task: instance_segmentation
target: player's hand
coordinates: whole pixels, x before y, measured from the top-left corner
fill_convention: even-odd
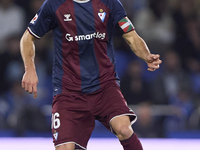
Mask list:
[[[36,71],[34,68],[30,68],[32,69],[27,69],[24,74],[23,76],[22,83],[22,88],[26,89],[24,90],[30,93],[31,94],[33,93],[34,98],[37,98],[37,89],[38,79]]]
[[[159,69],[160,65],[162,62],[160,59],[160,55],[156,54],[149,54],[148,56],[147,54],[146,62],[148,66],[148,70],[151,71],[156,71],[154,70]]]

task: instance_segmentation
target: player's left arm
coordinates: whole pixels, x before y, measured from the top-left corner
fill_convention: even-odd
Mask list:
[[[154,70],[159,69],[159,65],[163,62],[160,59],[160,55],[156,54],[151,54],[147,46],[145,41],[137,34],[135,30],[133,30],[127,33],[124,33],[123,36],[124,39],[130,47],[133,52],[140,58],[144,60],[147,64],[148,66],[148,70],[151,71],[156,71]]]
[[[159,55],[151,54],[144,40],[137,34],[133,25],[129,19],[126,15],[126,13],[122,5],[119,0],[111,0],[113,1],[109,1],[113,7],[111,12],[113,20],[113,25],[117,27],[121,33],[122,33],[123,37],[130,47],[135,54],[146,62],[148,66],[148,70],[151,71],[153,71],[159,68],[159,66],[161,63],[160,57]]]

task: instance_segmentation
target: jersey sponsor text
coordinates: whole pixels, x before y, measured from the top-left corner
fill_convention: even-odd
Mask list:
[[[65,37],[69,42],[72,41],[77,41],[90,40],[94,38],[104,40],[106,36],[106,33],[102,33],[96,32],[95,33],[84,35],[78,35],[74,37],[70,35],[72,34],[67,33],[65,36]]]

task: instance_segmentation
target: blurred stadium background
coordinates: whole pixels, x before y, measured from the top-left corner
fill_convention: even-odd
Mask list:
[[[200,139],[200,0],[121,0],[126,10],[128,15],[140,36],[145,40],[152,53],[159,53],[163,62],[160,69],[154,72],[148,72],[146,64],[134,55],[117,31],[114,32],[114,39],[115,51],[117,62],[117,70],[118,74],[121,79],[121,88],[129,106],[135,111],[139,118],[137,123],[132,126],[140,138],[159,138]],[[41,39],[35,41],[36,45],[36,58],[35,62],[39,79],[38,90],[38,98],[35,99],[21,88],[21,81],[24,71],[23,63],[19,51],[19,41],[28,24],[42,4],[45,0],[0,0],[0,136],[2,141],[6,137],[51,137],[51,113],[52,91],[51,75],[53,48],[52,33],[48,33]],[[96,122],[96,127],[92,136],[93,138],[102,137],[110,138],[115,137],[110,133],[98,122]]]

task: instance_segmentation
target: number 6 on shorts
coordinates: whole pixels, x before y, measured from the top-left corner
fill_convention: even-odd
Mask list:
[[[52,129],[55,128],[53,129],[58,129],[60,126],[60,119],[57,117],[60,117],[59,113],[56,112],[55,114],[52,114]]]

